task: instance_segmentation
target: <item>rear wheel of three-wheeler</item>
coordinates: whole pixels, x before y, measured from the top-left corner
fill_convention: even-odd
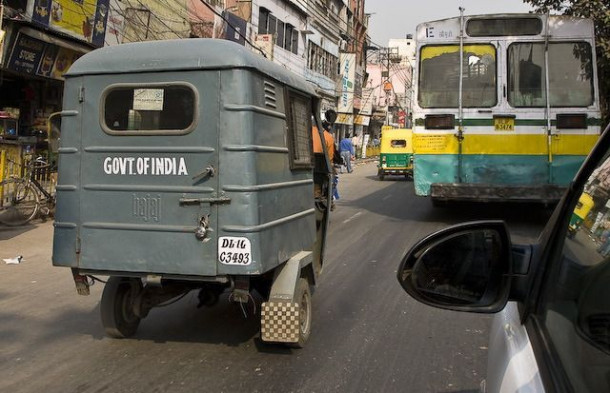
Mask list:
[[[295,300],[299,305],[300,320],[299,323],[299,341],[291,345],[297,348],[303,348],[305,345],[311,333],[312,317],[312,300],[309,282],[304,278],[300,278],[297,285],[295,296]]]
[[[132,336],[137,331],[141,318],[135,314],[133,306],[136,298],[143,288],[141,281],[138,279],[119,277],[114,276],[109,278],[104,288],[100,306],[102,323],[107,335],[114,338],[126,338]]]

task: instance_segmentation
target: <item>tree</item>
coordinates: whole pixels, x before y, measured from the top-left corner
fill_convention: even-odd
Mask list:
[[[595,28],[598,76],[600,87],[600,93],[602,116],[605,126],[610,120],[610,3],[606,0],[523,0],[523,2],[532,5],[537,12],[542,13],[549,11],[557,12],[562,14],[588,18],[594,21]]]

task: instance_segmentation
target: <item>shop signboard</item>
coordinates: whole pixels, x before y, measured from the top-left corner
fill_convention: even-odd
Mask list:
[[[274,48],[275,39],[273,34],[259,34],[255,36],[255,41],[256,45],[261,51],[265,53],[266,58],[269,60],[273,60]]]
[[[123,32],[125,21],[124,17],[119,4],[117,4],[120,0],[111,0],[108,15],[106,28],[105,43],[106,46],[115,45],[121,44],[123,40]]]
[[[335,123],[338,124],[352,125],[354,122],[354,118],[353,114],[340,113],[339,112],[336,120]]]
[[[354,105],[354,89],[356,74],[355,60],[356,62],[355,54],[351,53],[340,53],[340,65],[341,87],[340,95],[338,105],[338,112],[343,113],[353,113]]]
[[[232,41],[238,43],[245,46],[246,42],[245,40],[245,36],[247,29],[247,21],[234,14],[230,12],[225,11],[223,14],[227,22],[226,25],[226,29],[224,35],[224,39]]]
[[[406,113],[404,110],[400,110],[398,113],[398,122],[400,127],[403,128],[405,127],[406,123]]]
[[[7,64],[7,68],[17,72],[33,75],[35,75],[42,58],[46,44],[45,42],[39,40],[20,33],[18,33]]]
[[[40,40],[23,33],[19,32],[16,38],[7,63],[7,68],[20,73],[39,76],[54,79],[63,80],[63,75],[77,58],[81,56],[81,53]]]
[[[370,116],[360,115],[356,115],[354,119],[354,124],[356,125],[369,126],[370,122]]]
[[[33,9],[32,20],[36,22],[90,43],[98,47],[104,46],[107,22],[109,10],[109,0],[35,0]]]

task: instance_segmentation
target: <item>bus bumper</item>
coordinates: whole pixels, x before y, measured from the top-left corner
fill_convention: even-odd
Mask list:
[[[430,194],[434,202],[462,201],[479,202],[535,202],[548,204],[558,202],[568,188],[554,185],[527,186],[517,185],[513,186],[507,185],[476,184],[454,183],[433,183],[430,187]]]

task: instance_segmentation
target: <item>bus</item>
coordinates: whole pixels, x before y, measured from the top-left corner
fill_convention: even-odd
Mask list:
[[[447,201],[514,201],[552,203],[558,201],[600,135],[601,123],[593,22],[587,19],[566,16],[523,14],[495,14],[468,16],[460,9],[461,16],[418,24],[416,34],[416,66],[414,72],[414,185],[417,196],[431,196],[434,204]]]

